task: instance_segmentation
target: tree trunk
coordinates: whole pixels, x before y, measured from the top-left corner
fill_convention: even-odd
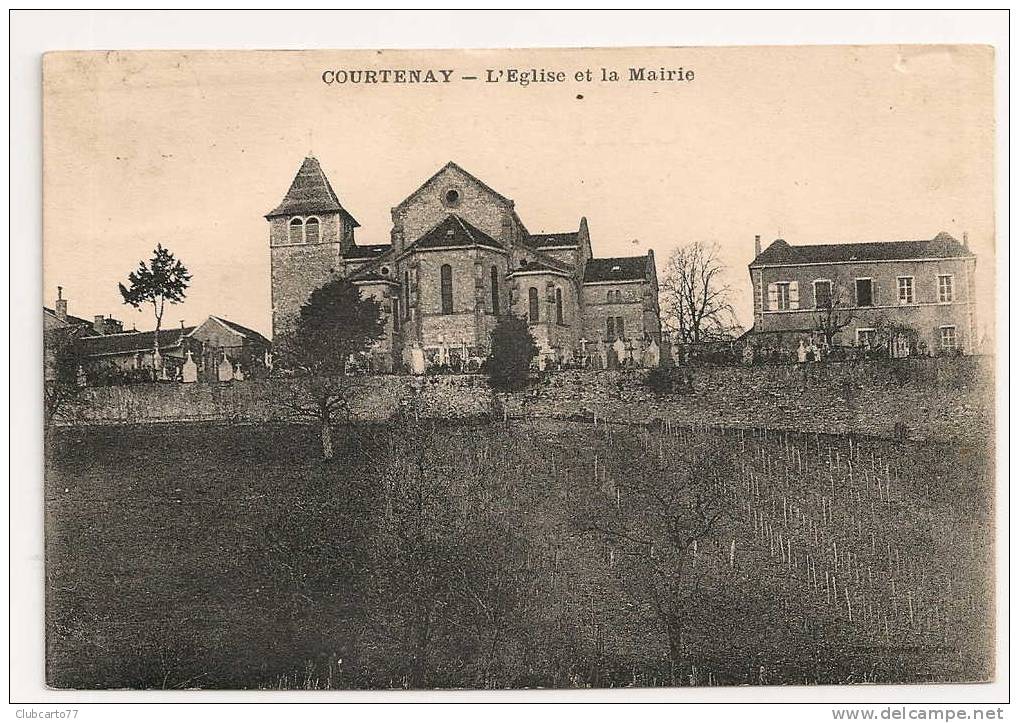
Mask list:
[[[429,643],[430,623],[430,610],[426,607],[419,609],[418,620],[416,628],[416,652],[413,659],[411,673],[411,688],[419,690],[426,688],[427,676],[427,656]]]
[[[323,458],[326,460],[332,460],[334,455],[331,428],[331,420],[327,417],[323,417],[321,425],[321,439]]]
[[[678,621],[670,620],[666,622],[669,641],[669,649],[670,661],[672,665],[672,684],[676,685],[676,675],[682,670],[682,666],[685,661],[684,649],[682,639],[682,629],[681,625]]]

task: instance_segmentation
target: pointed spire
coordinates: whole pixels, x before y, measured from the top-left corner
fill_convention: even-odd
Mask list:
[[[342,207],[318,160],[309,154],[304,160],[282,202],[273,210],[266,215],[267,220],[279,216],[321,213],[339,213],[346,217],[353,227],[359,226],[358,222]]]

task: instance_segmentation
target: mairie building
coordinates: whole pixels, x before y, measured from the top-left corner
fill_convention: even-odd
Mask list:
[[[638,363],[662,342],[654,252],[639,256],[594,258],[587,220],[581,217],[576,229],[555,233],[531,233],[520,217],[513,201],[451,161],[393,208],[389,243],[359,244],[354,237],[359,223],[341,203],[317,159],[307,156],[280,204],[266,215],[270,229],[273,338],[277,339],[291,330],[311,292],[336,276],[347,277],[360,288],[363,297],[372,296],[382,303],[386,316],[385,337],[373,348],[372,363],[377,370],[401,368],[419,348],[430,363],[455,363],[485,357],[498,316],[509,313],[526,318],[540,349],[542,363],[579,363],[582,358],[606,358],[605,349],[626,350],[612,361]]]

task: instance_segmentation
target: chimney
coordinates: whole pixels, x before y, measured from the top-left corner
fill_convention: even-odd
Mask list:
[[[94,319],[93,328],[94,332],[98,335],[103,335],[105,331],[104,315],[95,315]]]
[[[68,317],[68,305],[67,300],[63,299],[62,294],[62,286],[58,286],[58,295],[55,304],[55,311],[57,318],[61,321],[66,322]]]
[[[754,247],[755,249],[755,258],[761,254],[761,238],[760,234],[756,234],[755,237]]]
[[[968,240],[968,232],[964,231],[963,233],[963,237],[962,244],[963,242],[963,247],[968,250],[969,249]]]

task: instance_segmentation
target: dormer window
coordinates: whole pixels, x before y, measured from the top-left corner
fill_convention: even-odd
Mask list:
[[[290,221],[289,228],[289,242],[293,244],[303,243],[304,239],[304,224],[302,219],[298,218],[294,218]]]
[[[305,222],[305,242],[311,244],[318,243],[320,238],[320,226],[318,218],[312,217]]]

